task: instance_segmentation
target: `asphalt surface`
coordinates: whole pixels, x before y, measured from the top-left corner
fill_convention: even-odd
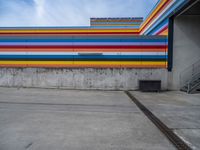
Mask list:
[[[0,88],[0,150],[81,150],[160,150],[171,150],[175,149],[171,143],[168,140],[137,107],[124,92],[116,91],[80,91],[64,90],[42,89],[27,89],[5,88]]]
[[[200,94],[188,94],[184,92],[177,91],[173,91],[157,93],[145,93],[133,91],[132,94],[133,95],[144,105],[168,127],[182,139],[193,149],[198,150],[200,149]]]

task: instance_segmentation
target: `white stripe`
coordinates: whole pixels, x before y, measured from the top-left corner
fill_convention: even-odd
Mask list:
[[[140,33],[143,34],[153,25],[154,25],[154,23],[158,21],[163,14],[174,4],[176,0],[173,0],[160,14],[152,21],[154,22],[152,22],[147,26],[145,30],[142,30],[144,31]]]
[[[89,54],[93,52],[0,52],[0,55],[79,55],[79,53]],[[167,53],[163,52],[102,52],[102,54],[105,55],[164,55]],[[101,52],[97,52],[100,53],[101,53]]]
[[[167,53],[163,52],[122,52],[121,55],[164,55]]]

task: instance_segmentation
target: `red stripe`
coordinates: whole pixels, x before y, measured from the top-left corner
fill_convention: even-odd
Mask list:
[[[169,1],[165,2],[165,3],[159,10],[155,15],[154,13],[154,15],[142,29],[141,32],[146,28],[146,25],[147,27],[150,23],[155,17],[156,16],[161,12],[161,9],[162,11],[165,6],[166,8],[166,4],[167,5],[172,1]]]
[[[108,49],[110,48],[114,49],[112,48],[121,49],[138,49],[136,48],[141,49],[154,49],[167,48],[167,45],[159,46],[146,45],[144,46],[125,46],[123,45],[119,46],[121,45],[115,46],[101,46],[103,45],[99,46],[75,46],[77,45],[71,46],[47,46],[49,45],[41,46],[32,46],[26,45],[28,46],[22,45],[18,45],[16,46],[0,46],[0,48],[12,48],[16,49],[27,48],[37,48],[35,49],[40,48],[40,49],[43,48],[52,49],[59,48],[63,48],[70,49],[75,48],[80,49],[84,48],[85,50],[85,48],[89,49],[93,48],[91,49],[100,48],[104,48]]]
[[[167,29],[168,29],[168,25],[165,27],[160,31],[155,35],[158,35]]]

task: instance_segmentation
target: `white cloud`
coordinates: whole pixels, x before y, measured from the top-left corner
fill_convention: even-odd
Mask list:
[[[155,4],[157,0],[20,0],[22,1],[16,0],[0,0],[1,8],[3,5],[3,11],[0,16],[0,26],[84,26],[89,25],[89,21],[90,17],[145,17]]]
[[[44,9],[45,5],[45,0],[34,0],[34,1],[36,5],[35,4],[36,10],[36,14],[38,18],[42,18],[45,13],[45,7]]]

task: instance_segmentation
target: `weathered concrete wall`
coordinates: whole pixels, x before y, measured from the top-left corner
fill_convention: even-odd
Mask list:
[[[183,15],[176,18],[174,24],[174,43],[173,62],[173,69],[172,73],[169,73],[169,88],[173,90],[179,90],[180,88],[180,74],[183,70],[194,63],[200,59],[200,16],[185,16]]]
[[[18,68],[0,68],[0,86],[9,87],[32,87],[51,88],[55,88],[78,89],[92,89],[115,90],[133,90],[138,89],[138,80],[143,79],[153,79],[162,81],[162,89],[167,89],[167,83],[168,85],[167,76],[167,69],[52,69],[30,68],[26,68],[22,69]]]

